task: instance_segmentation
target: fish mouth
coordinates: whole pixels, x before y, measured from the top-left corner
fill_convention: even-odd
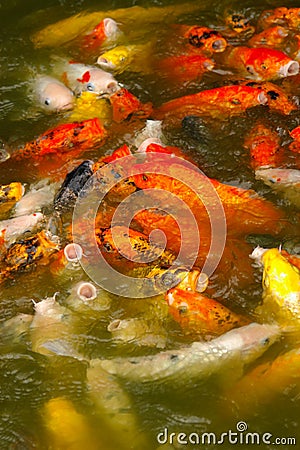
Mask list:
[[[224,39],[218,39],[214,41],[212,45],[212,48],[214,52],[221,52],[225,51],[225,50],[227,46],[227,41]]]
[[[88,302],[94,300],[97,296],[97,291],[95,287],[92,283],[88,282],[81,282],[77,287],[76,293],[79,298],[84,302]]]
[[[116,68],[116,64],[113,63],[107,59],[101,56],[99,56],[96,62],[101,68],[111,70],[115,70]]]
[[[266,105],[268,103],[268,99],[264,92],[260,92],[257,97],[258,101],[261,105]]]
[[[71,103],[67,103],[58,108],[57,107],[57,112],[62,111],[66,111],[72,109],[73,109],[74,105],[74,103],[70,102]]]
[[[69,243],[71,244],[67,244],[64,249],[64,254],[68,262],[77,262],[81,260],[83,255],[83,251],[81,246],[79,244],[73,243]]]
[[[279,69],[279,72],[280,76],[284,77],[297,75],[299,72],[299,64],[297,61],[293,60],[291,61],[290,61]]]

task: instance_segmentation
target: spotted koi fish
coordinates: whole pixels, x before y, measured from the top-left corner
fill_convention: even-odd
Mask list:
[[[207,27],[199,26],[188,26],[182,25],[176,27],[178,34],[182,35],[184,39],[188,42],[189,50],[193,49],[193,48],[206,54],[211,55],[215,53],[223,52],[227,46],[227,42],[225,38],[217,31]]]
[[[11,156],[16,160],[31,159],[40,159],[50,155],[61,156],[59,157],[66,156],[70,159],[84,151],[103,144],[107,136],[107,132],[98,118],[94,118],[83,121],[63,124],[46,131],[35,140],[27,144]]]
[[[233,37],[242,35],[245,36],[251,36],[255,31],[255,27],[251,25],[249,19],[240,13],[233,12],[225,16],[225,22],[226,26],[228,29],[223,31],[224,34],[229,37]]]
[[[267,166],[275,166],[278,162],[278,151],[280,147],[280,140],[278,135],[269,128],[262,123],[258,123],[251,129],[249,133],[246,137],[244,141],[244,147],[250,150],[250,154],[253,165],[255,169],[260,167]]]

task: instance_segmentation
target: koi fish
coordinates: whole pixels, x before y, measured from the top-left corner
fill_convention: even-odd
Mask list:
[[[201,79],[202,75],[207,71],[211,71],[215,66],[214,61],[203,55],[199,54],[188,55],[172,56],[162,59],[156,63],[156,70],[158,70],[159,77],[173,83],[186,83],[190,81],[197,80]]]
[[[69,448],[73,450],[79,450],[85,447],[91,450],[97,450],[101,444],[96,436],[93,429],[84,415],[78,412],[71,401],[62,397],[57,397],[49,400],[44,404],[41,411],[41,415],[45,428],[45,432],[47,437],[47,441],[51,447],[58,449],[61,448]]]
[[[49,155],[73,157],[86,150],[102,144],[107,136],[107,132],[101,123],[98,118],[94,118],[80,122],[67,123],[48,130],[41,135],[35,140],[27,144],[12,155],[12,158],[16,160],[20,160],[32,158],[35,159],[41,159]]]
[[[32,231],[36,227],[45,219],[44,215],[38,212],[32,214],[11,218],[6,220],[0,221],[0,244],[2,243],[5,247],[9,247],[12,243],[18,239],[28,231]]]
[[[126,71],[141,73],[145,74],[153,72],[152,64],[154,49],[153,42],[144,44],[121,45],[113,48],[100,55],[97,60],[97,64],[103,69],[109,71],[120,74]]]
[[[271,27],[265,30],[260,33],[254,35],[248,42],[248,46],[253,47],[262,47],[277,48],[281,48],[286,39],[289,34],[289,31],[281,26],[277,25],[278,26]]]
[[[20,313],[15,316],[7,320],[0,325],[0,330],[2,342],[7,340],[11,343],[17,343],[21,342],[24,337],[27,338],[27,334],[29,333],[29,328],[31,323],[33,319],[33,316],[29,314]]]
[[[116,41],[122,33],[119,27],[117,22],[112,18],[106,17],[101,22],[96,25],[92,31],[84,36],[82,41],[82,45],[81,47],[83,51],[88,49],[95,50],[101,47],[104,42],[109,43]]]
[[[266,97],[266,101],[268,106],[271,111],[277,112],[281,114],[288,115],[293,111],[297,111],[298,107],[293,100],[289,98],[289,97],[283,89],[273,83],[267,81],[259,83],[254,81],[250,81],[246,82],[242,82],[241,84],[251,87],[255,87],[262,90]]]
[[[130,381],[144,383],[151,382],[168,382],[185,385],[195,380],[199,381],[222,371],[228,366],[236,366],[240,368],[261,356],[280,336],[280,328],[275,325],[262,325],[254,323],[246,326],[234,329],[208,342],[194,342],[190,347],[183,347],[178,350],[170,350],[148,356],[126,358],[122,357],[99,361],[100,367],[111,374]]]
[[[126,27],[128,27],[128,33],[140,32],[144,33],[145,25],[159,22],[166,23],[171,23],[175,21],[178,16],[201,9],[201,5],[188,2],[189,3],[175,4],[163,7],[154,7],[144,8],[139,6],[135,6],[128,8],[123,8],[106,11],[98,11],[90,13],[83,13],[74,15],[47,26],[33,35],[31,39],[36,47],[53,47],[60,46],[68,42],[85,33],[90,29],[95,26],[101,21],[108,17],[122,23],[122,27],[126,35]],[[132,29],[133,22],[135,30]]]
[[[52,77],[48,76],[41,76],[43,75],[37,77],[34,81],[33,87],[34,95],[36,101],[40,108],[47,112],[56,112],[69,110],[74,107],[75,98],[72,90],[67,87],[61,82]]]
[[[258,20],[258,27],[262,28],[264,29],[276,24],[281,25],[293,30],[299,30],[300,24],[300,8],[292,8],[280,7],[273,10],[269,10],[263,11]]]
[[[166,329],[163,328],[161,323],[150,320],[140,317],[134,317],[136,318],[122,319],[115,319],[108,325],[107,329],[111,334],[113,341],[119,344],[128,344],[133,343],[138,346],[143,346],[161,348],[166,348],[167,334]]]
[[[109,309],[111,305],[111,299],[106,291],[101,290],[97,288],[93,283],[84,281],[80,281],[74,285],[71,289],[70,295],[65,299],[64,303],[70,310],[85,316],[85,323],[87,320],[87,316],[90,318],[94,318],[96,312],[101,314]]]
[[[263,303],[256,308],[256,313],[268,322],[272,321],[276,321],[282,325],[296,323],[295,321],[299,321],[300,315],[300,272],[298,268],[290,263],[281,253],[279,249],[275,248],[265,250],[261,248],[257,247],[249,257],[262,264],[264,269],[262,282],[263,288]]]
[[[174,99],[167,102],[154,111],[153,117],[159,120],[169,118],[174,120],[178,119],[182,120],[186,116],[190,115],[216,118],[223,120],[229,116],[239,115],[243,113],[248,109],[257,106],[267,104],[267,99],[263,91],[255,87],[245,86],[230,85],[203,91]]]
[[[262,168],[255,171],[255,175],[256,179],[262,180],[265,184],[269,186],[276,191],[283,194],[284,197],[290,202],[300,208],[300,199],[299,195],[300,191],[300,171],[295,169],[266,168]]]
[[[20,200],[24,193],[24,188],[21,183],[17,182],[13,182],[7,185],[0,185],[0,215],[6,213]]]
[[[77,274],[82,274],[80,264],[80,262],[83,256],[83,252],[82,248],[78,243],[71,243],[67,244],[64,248],[60,250],[54,255],[53,259],[49,265],[49,269],[50,273],[54,276],[56,280],[59,278],[59,283],[61,284],[66,281],[74,280]]]
[[[292,137],[294,141],[289,145],[289,150],[290,150],[296,153],[300,153],[300,126],[299,126],[290,131],[289,133],[291,137]]]
[[[280,147],[280,140],[278,135],[269,128],[262,123],[258,123],[251,129],[249,133],[246,137],[244,141],[244,147],[250,151],[251,160],[254,168],[259,168],[264,166],[271,167],[277,164],[278,156],[278,151]]]
[[[255,32],[255,27],[251,25],[249,19],[244,16],[243,14],[234,12],[227,15],[226,15],[225,19],[225,23],[228,29],[229,30],[223,30],[223,32],[226,36],[230,37],[243,35],[244,37],[251,35]]]
[[[118,123],[122,122],[126,119],[133,118],[141,119],[148,118],[152,112],[152,103],[149,102],[144,104],[136,97],[125,88],[121,88],[109,97],[109,100],[112,106],[112,116],[114,121]]]
[[[111,108],[108,101],[104,98],[100,98],[97,94],[88,91],[84,91],[77,99],[72,112],[67,119],[71,122],[75,122],[96,118],[98,118],[102,121],[106,122],[111,120]]]
[[[93,162],[89,160],[85,160],[77,167],[68,173],[61,187],[55,196],[54,201],[54,206],[55,210],[60,212],[69,210],[73,208],[78,197],[84,193],[83,189],[88,180],[90,179],[93,174],[92,168]]]
[[[99,68],[78,63],[58,60],[57,65],[57,72],[61,71],[62,76],[61,77],[63,82],[74,92],[78,95],[85,91],[93,92],[99,95],[105,95],[107,96],[117,91],[120,87],[118,83],[113,76],[113,75]]]
[[[38,261],[45,263],[49,261],[49,257],[57,251],[59,250],[58,238],[56,236],[52,236],[50,232],[45,232],[44,230],[31,237],[16,242],[11,245],[4,254],[0,261],[0,282],[2,282],[9,277],[13,276],[19,272],[23,272],[28,270],[35,266]]]
[[[243,326],[249,324],[250,320],[235,313],[217,301],[199,293],[185,290],[175,287],[166,293],[166,299],[169,306],[169,312],[177,323],[179,323],[183,331],[187,333],[200,334],[203,336],[212,335],[220,335],[234,328]]]
[[[238,46],[231,49],[226,56],[226,62],[229,66],[238,70],[241,75],[259,81],[263,81],[274,80],[299,74],[299,63],[296,61],[291,59],[284,53],[278,50],[262,47],[251,48],[249,47]]]
[[[206,54],[211,55],[215,53],[223,52],[226,48],[228,44],[225,38],[217,31],[207,27],[199,26],[195,25],[193,26],[179,25],[174,27],[178,34],[182,36],[188,43],[191,48],[195,47],[194,48]]]

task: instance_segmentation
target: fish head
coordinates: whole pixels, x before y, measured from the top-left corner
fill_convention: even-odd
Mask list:
[[[299,63],[296,61],[291,59],[284,53],[280,51],[263,47],[250,48],[244,47],[240,47],[237,51],[244,63],[247,73],[254,79],[261,81],[275,79],[297,75],[299,72]]]
[[[72,109],[74,105],[75,99],[73,92],[67,87],[62,83],[57,80],[53,79],[49,77],[45,77],[40,79],[37,86],[38,100],[41,106],[45,111],[52,112],[57,112]]]
[[[251,323],[251,324],[238,328],[229,332],[231,335],[231,341],[233,348],[237,345],[240,346],[242,356],[244,361],[251,361],[258,357],[262,354],[272,345],[278,340],[281,334],[281,329],[278,325],[272,324],[265,324]],[[230,338],[230,335],[226,336]]]
[[[118,46],[100,55],[97,60],[98,65],[105,70],[124,71],[130,65],[131,59],[131,52],[129,46]]]
[[[227,46],[227,42],[225,38],[217,31],[206,27],[194,26],[185,33],[184,37],[188,39],[189,44],[194,47],[199,48],[210,53],[216,53],[223,52]]]
[[[86,91],[93,92],[99,95],[109,95],[115,93],[120,87],[118,83],[114,78],[112,74],[101,69],[91,68],[84,73],[81,78],[77,80],[80,84],[78,88],[79,93]]]

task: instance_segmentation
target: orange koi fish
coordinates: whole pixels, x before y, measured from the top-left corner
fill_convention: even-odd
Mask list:
[[[91,32],[84,36],[82,44],[82,50],[89,49],[95,50],[102,46],[105,41],[113,41],[118,38],[121,33],[118,26],[117,22],[111,18],[104,18]]]
[[[207,297],[197,292],[188,291],[175,287],[167,292],[166,299],[169,306],[169,312],[177,323],[178,322],[183,330],[188,333],[195,333],[205,335],[209,334],[220,335],[234,328],[249,324],[250,320],[240,315],[233,312],[225,306],[213,299]]]
[[[258,20],[258,27],[265,29],[273,25],[281,25],[293,30],[299,30],[300,24],[300,8],[292,8],[280,7],[273,10],[269,10],[263,11],[261,15]]]
[[[292,137],[294,141],[289,145],[289,150],[290,150],[296,153],[300,153],[300,126],[299,126],[290,131],[289,133],[291,137]]]
[[[198,184],[204,199],[207,191],[207,183],[211,183],[224,209],[226,220],[228,234],[252,233],[255,229],[257,233],[263,227],[272,233],[276,233],[282,231],[283,225],[287,226],[282,212],[271,203],[258,196],[256,192],[252,190],[248,190],[224,184],[214,179],[209,179],[203,175],[203,179],[193,171],[190,167],[186,167],[184,159],[181,164],[173,162],[171,172],[163,168],[166,161],[157,162],[157,167],[152,161],[150,166],[146,163],[135,166],[139,169],[139,175],[133,175],[133,179],[136,186],[141,189],[158,189],[157,193],[152,195],[157,195],[159,200],[159,189],[171,192],[184,201],[191,210],[199,223],[207,223],[208,218],[205,206],[201,199],[185,184],[180,181],[189,175],[192,180],[199,176]],[[162,170],[164,170],[172,175],[161,175]]]
[[[13,182],[7,185],[0,185],[0,216],[5,213],[9,211],[21,198],[22,197],[24,192],[24,188],[21,183],[17,182]]]
[[[257,106],[266,104],[267,99],[263,91],[257,87],[230,85],[203,91],[171,100],[165,103],[154,111],[154,116],[157,120],[168,118],[175,122],[182,119],[186,116],[191,115],[196,115],[216,118],[223,120],[234,115],[239,115],[243,113],[248,109]]]
[[[281,88],[273,83],[267,81],[259,83],[254,81],[244,82],[240,83],[240,84],[252,87],[256,87],[261,90],[265,95],[267,100],[267,104],[270,110],[277,112],[281,114],[288,115],[293,111],[297,111],[298,107],[292,99],[290,99],[286,92]]]
[[[8,249],[3,256],[0,262],[0,282],[1,282],[19,272],[27,271],[33,268],[38,261],[45,264],[49,261],[49,257],[54,253],[59,250],[59,246],[57,237],[53,236],[49,232],[41,231],[34,236],[14,243]]]
[[[293,60],[284,53],[278,50],[262,47],[251,48],[249,47],[239,46],[231,49],[226,56],[226,62],[229,66],[238,70],[241,75],[259,81],[264,81],[283,78],[289,76],[297,75],[299,71],[299,64],[297,61]]]
[[[281,26],[277,25],[278,26],[271,27],[265,30],[260,33],[255,35],[247,42],[250,47],[261,47],[280,48],[285,41],[287,36],[289,35],[289,31],[285,28]]]
[[[280,140],[278,135],[269,128],[262,123],[258,123],[251,129],[249,133],[246,137],[244,141],[244,147],[250,151],[250,155],[252,160],[252,164],[255,169],[265,166],[276,166],[278,162],[278,151],[280,147]]]
[[[210,55],[214,53],[222,52],[226,49],[227,45],[227,41],[219,32],[210,28],[195,25],[191,27],[183,25],[176,27],[178,31],[188,42],[191,47],[201,51]]]
[[[136,118],[141,119],[149,117],[152,111],[152,105],[150,102],[144,104],[139,101],[137,97],[136,97],[125,88],[121,88],[116,92],[109,97],[109,100],[112,106],[113,120],[118,123],[122,122],[123,120],[128,119],[132,117]]]
[[[63,156],[67,156],[69,159],[85,151],[92,148],[103,144],[107,136],[107,132],[98,118],[96,118],[78,122],[68,123],[60,125],[45,132],[35,140],[27,144],[11,156],[16,160],[21,160],[30,158],[35,159],[39,159],[49,155]]]
[[[158,61],[156,65],[159,73],[160,73],[160,77],[165,78],[170,82],[176,83],[178,82],[182,83],[192,81],[197,79],[199,80],[205,72],[213,69],[215,65],[214,61],[210,59],[203,55],[197,54],[191,55],[171,56]]]

